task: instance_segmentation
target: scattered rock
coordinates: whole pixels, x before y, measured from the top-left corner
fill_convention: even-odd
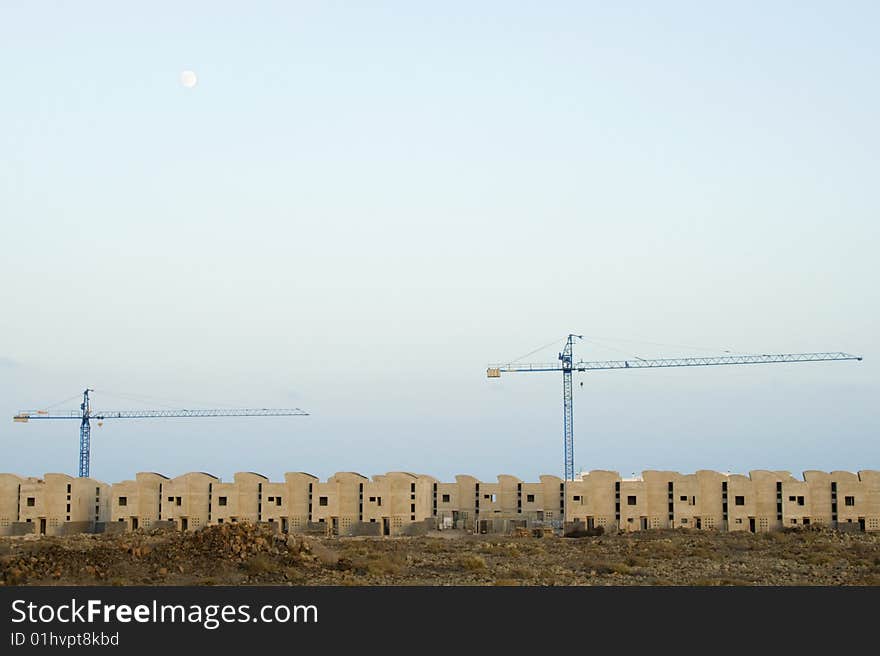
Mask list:
[[[278,534],[265,525],[238,523],[213,526],[193,532],[157,530],[111,535],[79,535],[45,538],[0,538],[0,585],[46,584],[103,585],[234,585],[243,583],[293,585],[485,585],[516,583],[524,585],[788,585],[808,583],[815,585],[880,585],[880,533],[841,534],[827,529],[774,534],[773,538],[753,534],[687,530],[616,533],[576,540],[554,537],[449,535],[397,538],[322,538]]]

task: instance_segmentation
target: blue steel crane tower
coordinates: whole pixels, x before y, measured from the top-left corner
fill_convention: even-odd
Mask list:
[[[25,423],[33,419],[63,419],[80,421],[80,439],[78,477],[88,477],[90,473],[90,435],[92,418],[101,422],[106,419],[127,419],[181,417],[241,417],[264,416],[308,416],[308,413],[298,408],[286,409],[215,409],[193,410],[125,410],[92,411],[89,394],[95,390],[86,388],[83,393],[83,398],[79,412],[62,413],[53,415],[44,410],[18,413],[13,418],[14,422]]]
[[[574,447],[572,375],[574,371],[580,372],[604,370],[733,365],[783,363],[853,360],[861,361],[863,357],[840,352],[749,355],[729,355],[713,357],[689,357],[654,359],[635,358],[628,360],[600,361],[574,361],[573,348],[576,339],[582,339],[583,335],[569,334],[562,351],[558,355],[558,363],[513,363],[489,365],[486,375],[490,378],[500,378],[501,373],[562,371],[563,380],[563,427],[564,449],[564,478],[566,482],[574,480]]]

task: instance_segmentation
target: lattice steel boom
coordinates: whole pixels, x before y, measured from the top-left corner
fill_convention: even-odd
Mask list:
[[[850,360],[861,361],[863,357],[840,352],[748,355],[730,355],[711,357],[691,357],[652,359],[635,358],[626,360],[600,361],[573,361],[573,346],[575,339],[582,339],[581,335],[569,334],[563,349],[558,355],[558,363],[511,363],[490,365],[487,371],[488,378],[498,378],[503,373],[561,371],[563,375],[564,445],[564,473],[566,482],[574,479],[573,408],[572,381],[572,372],[624,369],[634,369],[757,364],[812,362]]]
[[[66,413],[50,414],[44,411],[20,412],[13,417],[14,422],[26,422],[36,419],[75,419],[80,421],[80,438],[79,477],[88,477],[90,468],[90,420],[156,418],[187,417],[193,418],[214,417],[292,416],[308,416],[308,413],[298,408],[288,409],[233,409],[161,410],[113,410],[95,411],[91,410],[89,393],[95,390],[87,389],[83,391],[83,401],[80,406],[80,412],[73,411]]]

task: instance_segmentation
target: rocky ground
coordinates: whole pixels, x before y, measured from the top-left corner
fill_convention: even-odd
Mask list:
[[[606,535],[583,538],[482,536],[441,533],[419,538],[321,538],[277,536],[262,526],[224,524],[196,532],[144,531],[120,535],[83,535],[64,537],[0,538],[0,585],[17,585],[880,585],[880,534],[844,533],[819,529],[760,534],[678,530]]]

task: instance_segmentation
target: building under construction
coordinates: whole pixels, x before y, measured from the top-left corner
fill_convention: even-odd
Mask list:
[[[153,472],[138,473],[135,478],[110,485],[91,479],[51,473],[36,479],[0,473],[0,535],[62,535],[79,532],[123,531],[164,527],[192,531],[214,523],[265,522],[286,533],[309,533],[334,536],[398,536],[453,529],[483,533],[504,533],[524,528],[621,530],[682,529],[765,532],[805,526],[821,526],[854,531],[880,532],[880,471],[835,472],[805,471],[801,480],[784,471],[757,470],[744,475],[702,470],[692,474],[650,470],[635,478],[623,478],[614,471],[592,471],[566,483],[557,476],[543,475],[538,482],[525,482],[511,475],[500,475],[495,482],[484,482],[467,475],[456,476],[454,482],[442,482],[431,476],[395,471],[370,478],[353,472],[340,472],[323,481],[308,473],[290,472],[278,483],[254,472],[238,472],[230,483],[204,472],[193,472],[172,478]]]

